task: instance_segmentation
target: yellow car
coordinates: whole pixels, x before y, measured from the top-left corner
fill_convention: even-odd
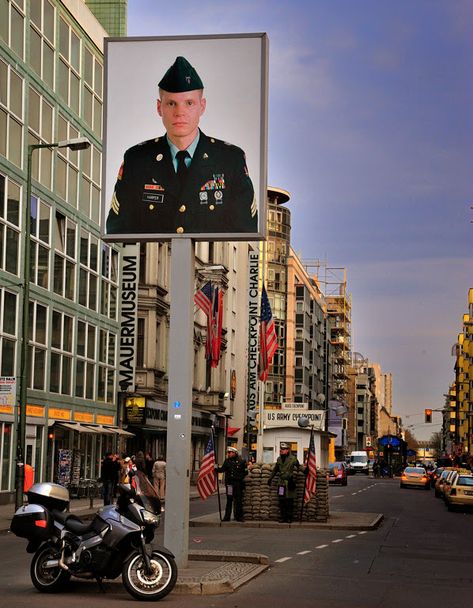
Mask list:
[[[440,498],[442,497],[445,498],[445,493],[450,483],[456,474],[470,474],[470,471],[468,469],[453,467],[446,467],[437,480],[435,484],[435,497]]]
[[[430,480],[426,471],[423,467],[406,467],[403,472],[401,476],[400,484],[400,488],[413,487],[420,487],[429,491],[430,487]]]
[[[457,473],[451,478],[449,483],[444,486],[444,496],[447,507],[449,511],[453,511],[457,507],[473,507],[473,476],[471,472],[466,473]]]

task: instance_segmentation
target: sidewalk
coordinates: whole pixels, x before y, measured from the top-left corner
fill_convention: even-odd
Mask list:
[[[173,593],[178,594],[208,595],[230,593],[265,571],[270,566],[268,557],[260,554],[229,551],[216,551],[210,550],[200,551],[190,550],[188,556],[188,566],[180,569],[177,583]],[[190,519],[189,527],[208,526],[221,529],[223,534],[226,527],[261,528],[290,528],[364,530],[373,530],[379,526],[383,518],[382,514],[341,512],[333,511],[327,522],[297,522],[290,524],[283,524],[272,521],[220,522],[219,514],[215,513]],[[102,499],[95,498],[91,509],[90,499],[72,499],[70,505],[70,511],[80,517],[91,517],[102,505]],[[0,535],[8,534],[9,526],[15,510],[13,505],[0,505]],[[193,488],[190,493],[191,500],[198,498],[197,490]],[[224,537],[221,544],[224,546]]]

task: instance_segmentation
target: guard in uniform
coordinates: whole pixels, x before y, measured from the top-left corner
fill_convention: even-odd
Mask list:
[[[217,468],[218,472],[224,472],[224,477],[226,489],[226,495],[227,499],[225,513],[223,521],[230,521],[232,510],[234,511],[234,517],[236,521],[243,521],[243,502],[244,478],[248,473],[247,464],[238,454],[238,450],[230,446],[227,450],[227,457],[221,467]]]
[[[205,110],[206,102],[202,95],[203,83],[195,70],[184,57],[178,57],[159,83],[160,95],[158,111],[166,128],[166,135],[143,142],[127,150],[120,168],[107,221],[107,234],[152,233],[180,234],[189,233],[226,233],[257,232],[257,212],[253,185],[249,176],[244,152],[240,148],[204,134],[198,127],[200,117]]]
[[[284,442],[280,444],[280,455],[267,482],[270,486],[273,478],[277,475],[279,476],[278,487],[278,494],[280,513],[279,522],[284,522],[291,523],[293,519],[294,500],[296,495],[296,480],[300,465],[296,457],[289,452],[289,444]]]

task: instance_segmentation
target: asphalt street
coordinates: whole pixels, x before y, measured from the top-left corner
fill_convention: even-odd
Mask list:
[[[435,499],[432,491],[400,489],[398,480],[357,477],[350,477],[347,487],[330,487],[331,511],[376,512],[385,514],[382,525],[375,531],[270,529],[231,527],[225,528],[191,528],[189,542],[190,549],[223,549],[261,553],[269,556],[271,568],[231,595],[213,596],[187,596],[172,594],[163,600],[160,604],[185,608],[253,608],[288,608],[293,606],[312,608],[408,608],[439,607],[451,605],[466,606],[470,604],[473,578],[473,515],[469,513],[449,513],[440,499]],[[2,604],[11,608],[28,605],[37,607],[57,605],[65,608],[109,606],[112,601],[119,606],[132,601],[119,582],[106,583],[106,595],[100,593],[95,583],[81,581],[73,582],[67,592],[53,596],[40,595],[33,587],[29,577],[30,556],[25,553],[25,542],[10,535],[0,537]],[[191,515],[196,516],[217,510],[216,497],[205,502],[191,501]]]

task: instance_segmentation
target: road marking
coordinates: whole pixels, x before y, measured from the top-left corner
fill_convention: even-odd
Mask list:
[[[351,534],[345,537],[345,538],[349,539],[350,538],[354,538],[357,536],[353,534]]]
[[[328,545],[326,544],[322,544],[324,545],[320,545],[315,548],[317,549],[322,549],[328,547]]]
[[[331,541],[332,543],[336,543],[343,542],[344,539],[336,539]]]
[[[352,492],[352,495],[356,495],[357,493],[358,492],[354,492],[353,494]]]
[[[367,533],[366,531],[362,531],[358,532],[358,535],[363,535]]]
[[[303,551],[296,553],[299,555],[303,555],[307,554],[311,552],[310,550],[307,550]]]
[[[277,560],[274,560],[278,563],[281,563],[286,561],[292,559],[292,557],[284,557],[282,558],[281,558]]]
[[[339,498],[345,496],[343,495],[336,495],[331,498]]]

